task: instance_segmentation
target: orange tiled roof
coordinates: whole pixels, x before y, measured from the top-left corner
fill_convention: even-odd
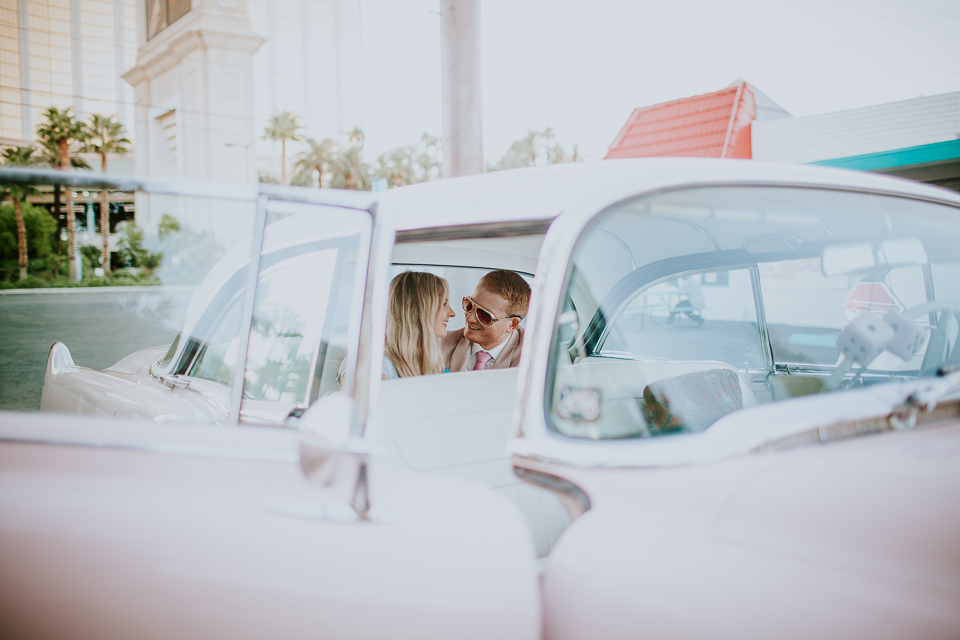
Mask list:
[[[706,157],[751,158],[750,123],[757,116],[754,96],[749,85],[744,83],[715,92],[671,101],[646,107],[635,109],[610,147],[605,159],[647,157]]]

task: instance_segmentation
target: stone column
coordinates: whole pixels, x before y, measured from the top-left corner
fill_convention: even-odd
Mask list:
[[[256,184],[257,178],[254,145],[256,139],[253,110],[253,54],[265,41],[254,32],[247,17],[245,0],[203,0],[190,11],[143,44],[138,53],[137,66],[122,75],[134,88],[136,107],[136,170],[138,175],[154,178],[183,178]]]
[[[480,0],[441,0],[441,50],[443,117],[443,177],[450,177],[480,173],[484,171],[482,136],[482,107],[481,84]]]

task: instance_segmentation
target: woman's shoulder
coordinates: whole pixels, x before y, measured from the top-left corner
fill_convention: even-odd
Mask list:
[[[395,366],[391,360],[386,356],[384,356],[383,361],[382,371],[382,375],[387,379],[395,379],[399,377],[397,370]]]

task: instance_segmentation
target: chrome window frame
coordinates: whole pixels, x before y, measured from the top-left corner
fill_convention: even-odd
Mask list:
[[[228,424],[239,424],[242,395],[242,385],[250,336],[250,330],[269,202],[283,201],[342,208],[366,212],[370,217],[369,231],[361,239],[358,255],[358,270],[365,260],[367,264],[366,278],[356,278],[365,291],[357,291],[351,306],[351,318],[358,318],[370,281],[369,261],[372,233],[377,226],[376,205],[378,198],[373,193],[260,184],[256,186],[237,184],[190,181],[165,181],[47,169],[16,168],[0,167],[0,183],[103,188],[134,192],[141,191],[153,194],[209,198],[239,202],[257,203],[257,210],[253,226],[249,266],[243,311],[237,361],[245,364],[235,369],[231,390],[231,409]],[[359,326],[351,322],[346,354],[347,364],[356,370],[356,362],[360,349],[349,348],[361,339]],[[349,394],[355,390],[354,381],[349,380],[343,389]],[[170,363],[177,362],[184,345],[180,344]],[[366,405],[357,397],[358,407]]]

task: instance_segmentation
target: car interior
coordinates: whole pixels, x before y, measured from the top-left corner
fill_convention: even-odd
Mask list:
[[[568,281],[568,305],[578,312],[559,316],[546,411],[556,431],[574,438],[638,438],[700,432],[732,412],[768,402],[931,375],[960,364],[960,292],[957,288],[958,255],[942,216],[932,205],[839,193],[827,195],[786,189],[722,190],[703,189],[625,205],[607,215],[582,241]]]

